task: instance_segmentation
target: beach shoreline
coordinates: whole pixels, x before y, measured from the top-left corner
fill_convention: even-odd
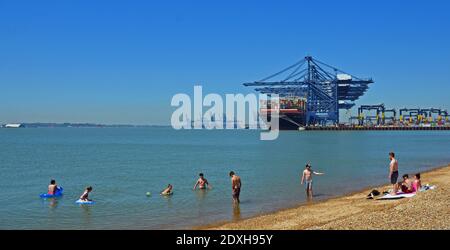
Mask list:
[[[219,222],[201,226],[193,227],[194,230],[307,230],[311,229],[320,230],[326,229],[349,230],[373,230],[382,229],[387,230],[394,229],[407,230],[450,229],[450,164],[421,172],[423,184],[437,185],[436,189],[418,193],[415,197],[396,200],[383,201],[366,199],[367,195],[374,189],[384,191],[390,188],[388,184],[362,189],[339,196],[311,203],[302,203],[294,207],[284,208],[274,212],[254,216],[236,221]]]

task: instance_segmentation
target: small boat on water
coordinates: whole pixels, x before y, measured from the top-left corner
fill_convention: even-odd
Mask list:
[[[8,128],[19,128],[23,127],[22,124],[7,124],[3,127]]]

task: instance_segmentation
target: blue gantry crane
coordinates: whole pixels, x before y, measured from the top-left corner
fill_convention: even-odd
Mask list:
[[[366,92],[370,84],[374,82],[371,78],[365,79],[359,78],[345,72],[311,57],[307,55],[304,59],[288,67],[283,70],[258,81],[247,83],[243,86],[256,87],[255,90],[261,93],[270,95],[277,94],[281,97],[288,97],[293,96],[306,98],[307,102],[306,107],[306,114],[305,125],[313,125],[318,124],[320,125],[339,124],[339,109],[351,109],[355,104],[354,102]]]

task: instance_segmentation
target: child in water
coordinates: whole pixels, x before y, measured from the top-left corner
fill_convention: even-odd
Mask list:
[[[168,187],[161,192],[161,195],[171,195],[172,193],[173,186],[170,184],[168,184]]]
[[[90,186],[86,188],[84,192],[80,197],[80,200],[83,201],[93,201],[91,200],[88,198],[89,194],[89,193],[94,189]]]
[[[51,195],[55,195],[55,194],[58,189],[58,187],[55,180],[52,179],[49,186],[48,187],[48,194]]]

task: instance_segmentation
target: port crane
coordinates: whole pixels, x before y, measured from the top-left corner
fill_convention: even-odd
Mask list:
[[[392,122],[390,123],[395,123],[396,119],[396,115],[397,113],[395,109],[386,109],[384,104],[379,104],[375,105],[361,105],[358,109],[358,115],[356,118],[361,126],[367,123],[374,124],[374,120],[376,125],[384,125],[386,124],[386,120],[390,120]],[[364,116],[364,111],[374,111],[376,112],[376,116]],[[387,116],[387,112],[391,114],[391,116]],[[355,120],[355,117],[351,118]]]
[[[399,110],[400,114],[400,122],[407,122],[412,123],[414,122],[418,124],[425,122],[423,123],[433,122],[433,114],[437,115],[438,116],[434,119],[439,123],[444,123],[449,122],[449,119],[447,110],[444,110],[436,108],[421,109],[421,108],[403,108]]]
[[[348,110],[354,106],[354,102],[368,90],[370,84],[375,82],[371,78],[363,79],[347,73],[337,68],[322,62],[310,56],[306,56],[305,58],[294,64],[278,72],[258,81],[245,83],[243,85],[249,87],[256,87],[254,90],[267,95],[277,94],[281,97],[296,96],[306,98],[306,114],[305,125],[326,125],[339,123],[339,110],[344,109]]]

